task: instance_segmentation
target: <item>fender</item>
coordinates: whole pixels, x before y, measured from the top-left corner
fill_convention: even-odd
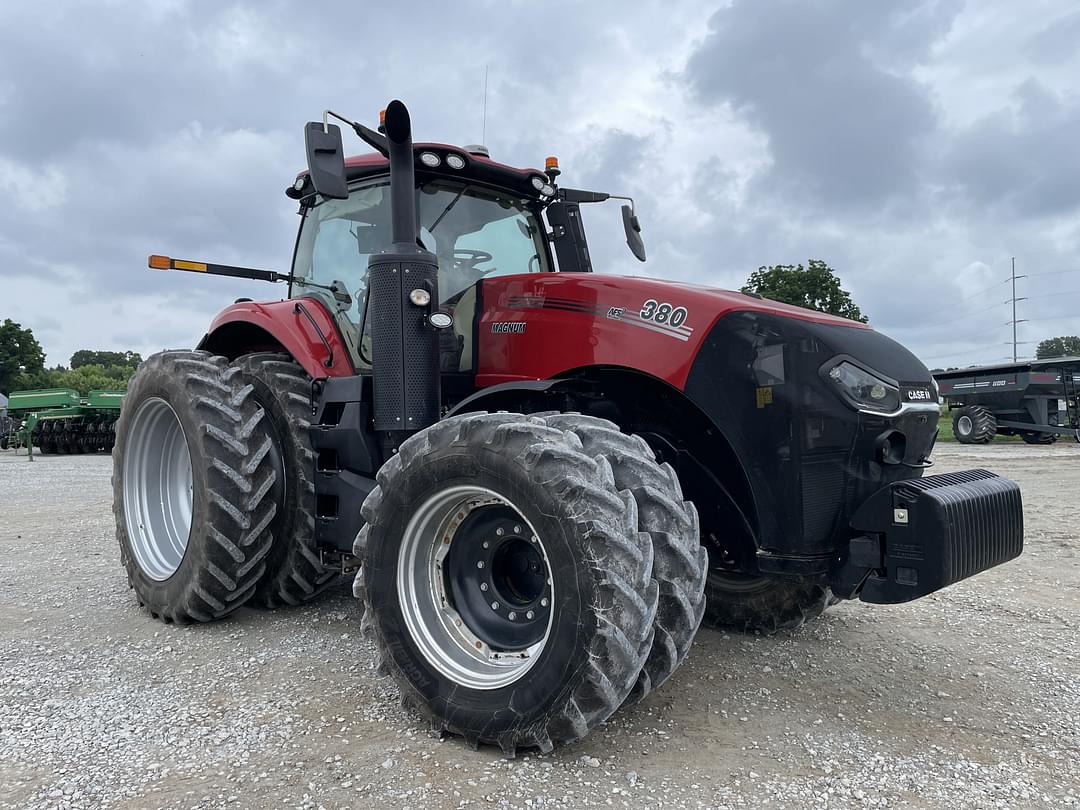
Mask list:
[[[477,410],[489,410],[494,406],[496,410],[506,408],[501,404],[504,399],[519,399],[519,395],[544,394],[564,385],[572,385],[575,381],[556,378],[545,380],[530,380],[509,382],[486,387],[474,393],[455,405],[445,416],[449,417]]]
[[[313,379],[349,376],[355,374],[348,350],[334,319],[323,303],[314,296],[270,302],[241,301],[226,308],[215,317],[208,332],[197,346],[231,358],[253,351],[278,348],[289,353]]]

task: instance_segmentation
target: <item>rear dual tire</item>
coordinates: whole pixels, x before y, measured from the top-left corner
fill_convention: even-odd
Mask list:
[[[408,439],[378,473],[379,484],[362,506],[366,522],[354,550],[364,561],[354,587],[364,606],[363,630],[374,638],[380,657],[379,668],[393,676],[407,704],[415,706],[437,730],[461,734],[470,745],[495,744],[511,757],[520,748],[550,749],[581,738],[618,709],[637,690],[654,682],[649,670],[657,636],[678,631],[674,653],[663,642],[655,681],[670,675],[669,660],[680,661],[697,627],[704,558],[690,554],[690,566],[702,563],[701,569],[673,586],[691,590],[686,631],[657,608],[662,592],[673,587],[654,562],[657,549],[697,547],[696,516],[667,472],[657,465],[646,445],[623,436],[612,423],[571,414],[540,416],[483,413],[451,417]],[[500,647],[493,629],[537,620],[539,614],[511,621],[495,564],[498,539],[518,529],[537,549],[545,576],[542,590],[517,589],[515,611],[547,609],[545,628]],[[662,519],[641,516],[653,509],[651,487],[677,507]],[[651,465],[648,481],[627,487],[628,468]],[[481,591],[486,599],[469,608],[462,588]],[[491,522],[472,537],[468,528],[485,519],[488,509]],[[469,563],[456,568],[453,556],[459,547]],[[464,572],[491,570],[491,581]],[[482,619],[478,612],[488,608],[500,618]],[[671,537],[659,537],[661,524]]]
[[[267,607],[301,603],[315,597],[336,579],[337,573],[324,567],[314,547],[314,461],[309,439],[310,379],[289,356],[267,353],[247,355],[234,362],[199,351],[175,351],[156,354],[142,364],[130,384],[117,425],[114,458],[114,508],[122,560],[138,599],[154,616],[173,622],[208,621],[224,617],[246,603]]]
[[[311,420],[311,377],[286,353],[255,353],[240,357],[232,364],[238,371],[242,384],[251,386],[253,399],[266,413],[266,425],[279,452],[285,486],[281,507],[270,527],[275,542],[267,560],[267,570],[251,599],[251,605],[269,608],[300,604],[314,599],[340,578],[339,573],[323,564],[316,546],[315,535],[315,496],[314,483],[315,459],[309,435]]]
[[[113,469],[114,509],[122,562],[139,603],[164,622],[205,622],[228,615],[249,600],[266,570],[266,559],[274,543],[269,528],[277,513],[280,496],[280,462],[262,409],[227,359],[198,351],[170,351],[151,356],[141,365],[129,384],[118,423]]]

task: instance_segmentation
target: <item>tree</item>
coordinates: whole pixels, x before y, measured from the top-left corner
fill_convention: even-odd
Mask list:
[[[1068,356],[1080,356],[1080,336],[1061,336],[1044,340],[1039,343],[1036,352],[1036,358],[1041,359]]]
[[[136,368],[132,366],[105,366],[94,364],[71,369],[60,366],[18,376],[15,386],[15,390],[50,388],[67,388],[74,389],[83,394],[95,389],[126,390],[128,381]]]
[[[867,319],[853,302],[849,293],[842,288],[838,277],[825,261],[810,258],[807,265],[789,265],[763,266],[751,274],[745,286],[741,288],[741,292],[756,294],[769,299],[831,314],[866,323]]]
[[[112,366],[129,366],[135,369],[142,360],[140,354],[133,352],[94,351],[83,349],[75,352],[71,357],[70,366],[73,370],[87,365]]]
[[[0,326],[0,392],[7,394],[17,389],[17,382],[22,375],[38,374],[44,370],[45,353],[29,328],[24,329],[18,323],[6,318]]]
[[[22,329],[20,325],[7,320],[0,327],[0,392],[9,393],[13,390],[52,388],[72,388],[84,394],[93,389],[126,390],[128,381],[142,360],[137,352],[122,352],[79,350],[72,357],[70,369],[59,365],[49,369],[44,366],[45,355],[29,329]]]

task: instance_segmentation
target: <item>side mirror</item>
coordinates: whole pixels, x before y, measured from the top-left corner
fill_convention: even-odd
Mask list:
[[[324,197],[332,199],[346,199],[348,195],[344,161],[344,154],[340,127],[332,124],[325,126],[319,122],[309,122],[305,128],[305,143],[309,173],[314,189]]]
[[[627,245],[635,257],[642,262],[646,262],[646,256],[645,247],[640,234],[641,230],[639,220],[633,213],[631,206],[627,205],[621,206],[622,216]]]

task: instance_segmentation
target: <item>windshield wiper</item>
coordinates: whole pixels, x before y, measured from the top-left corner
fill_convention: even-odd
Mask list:
[[[440,214],[432,224],[428,228],[429,233],[433,232],[434,230],[443,219],[457,203],[466,191],[471,187],[468,186],[464,186]]]

